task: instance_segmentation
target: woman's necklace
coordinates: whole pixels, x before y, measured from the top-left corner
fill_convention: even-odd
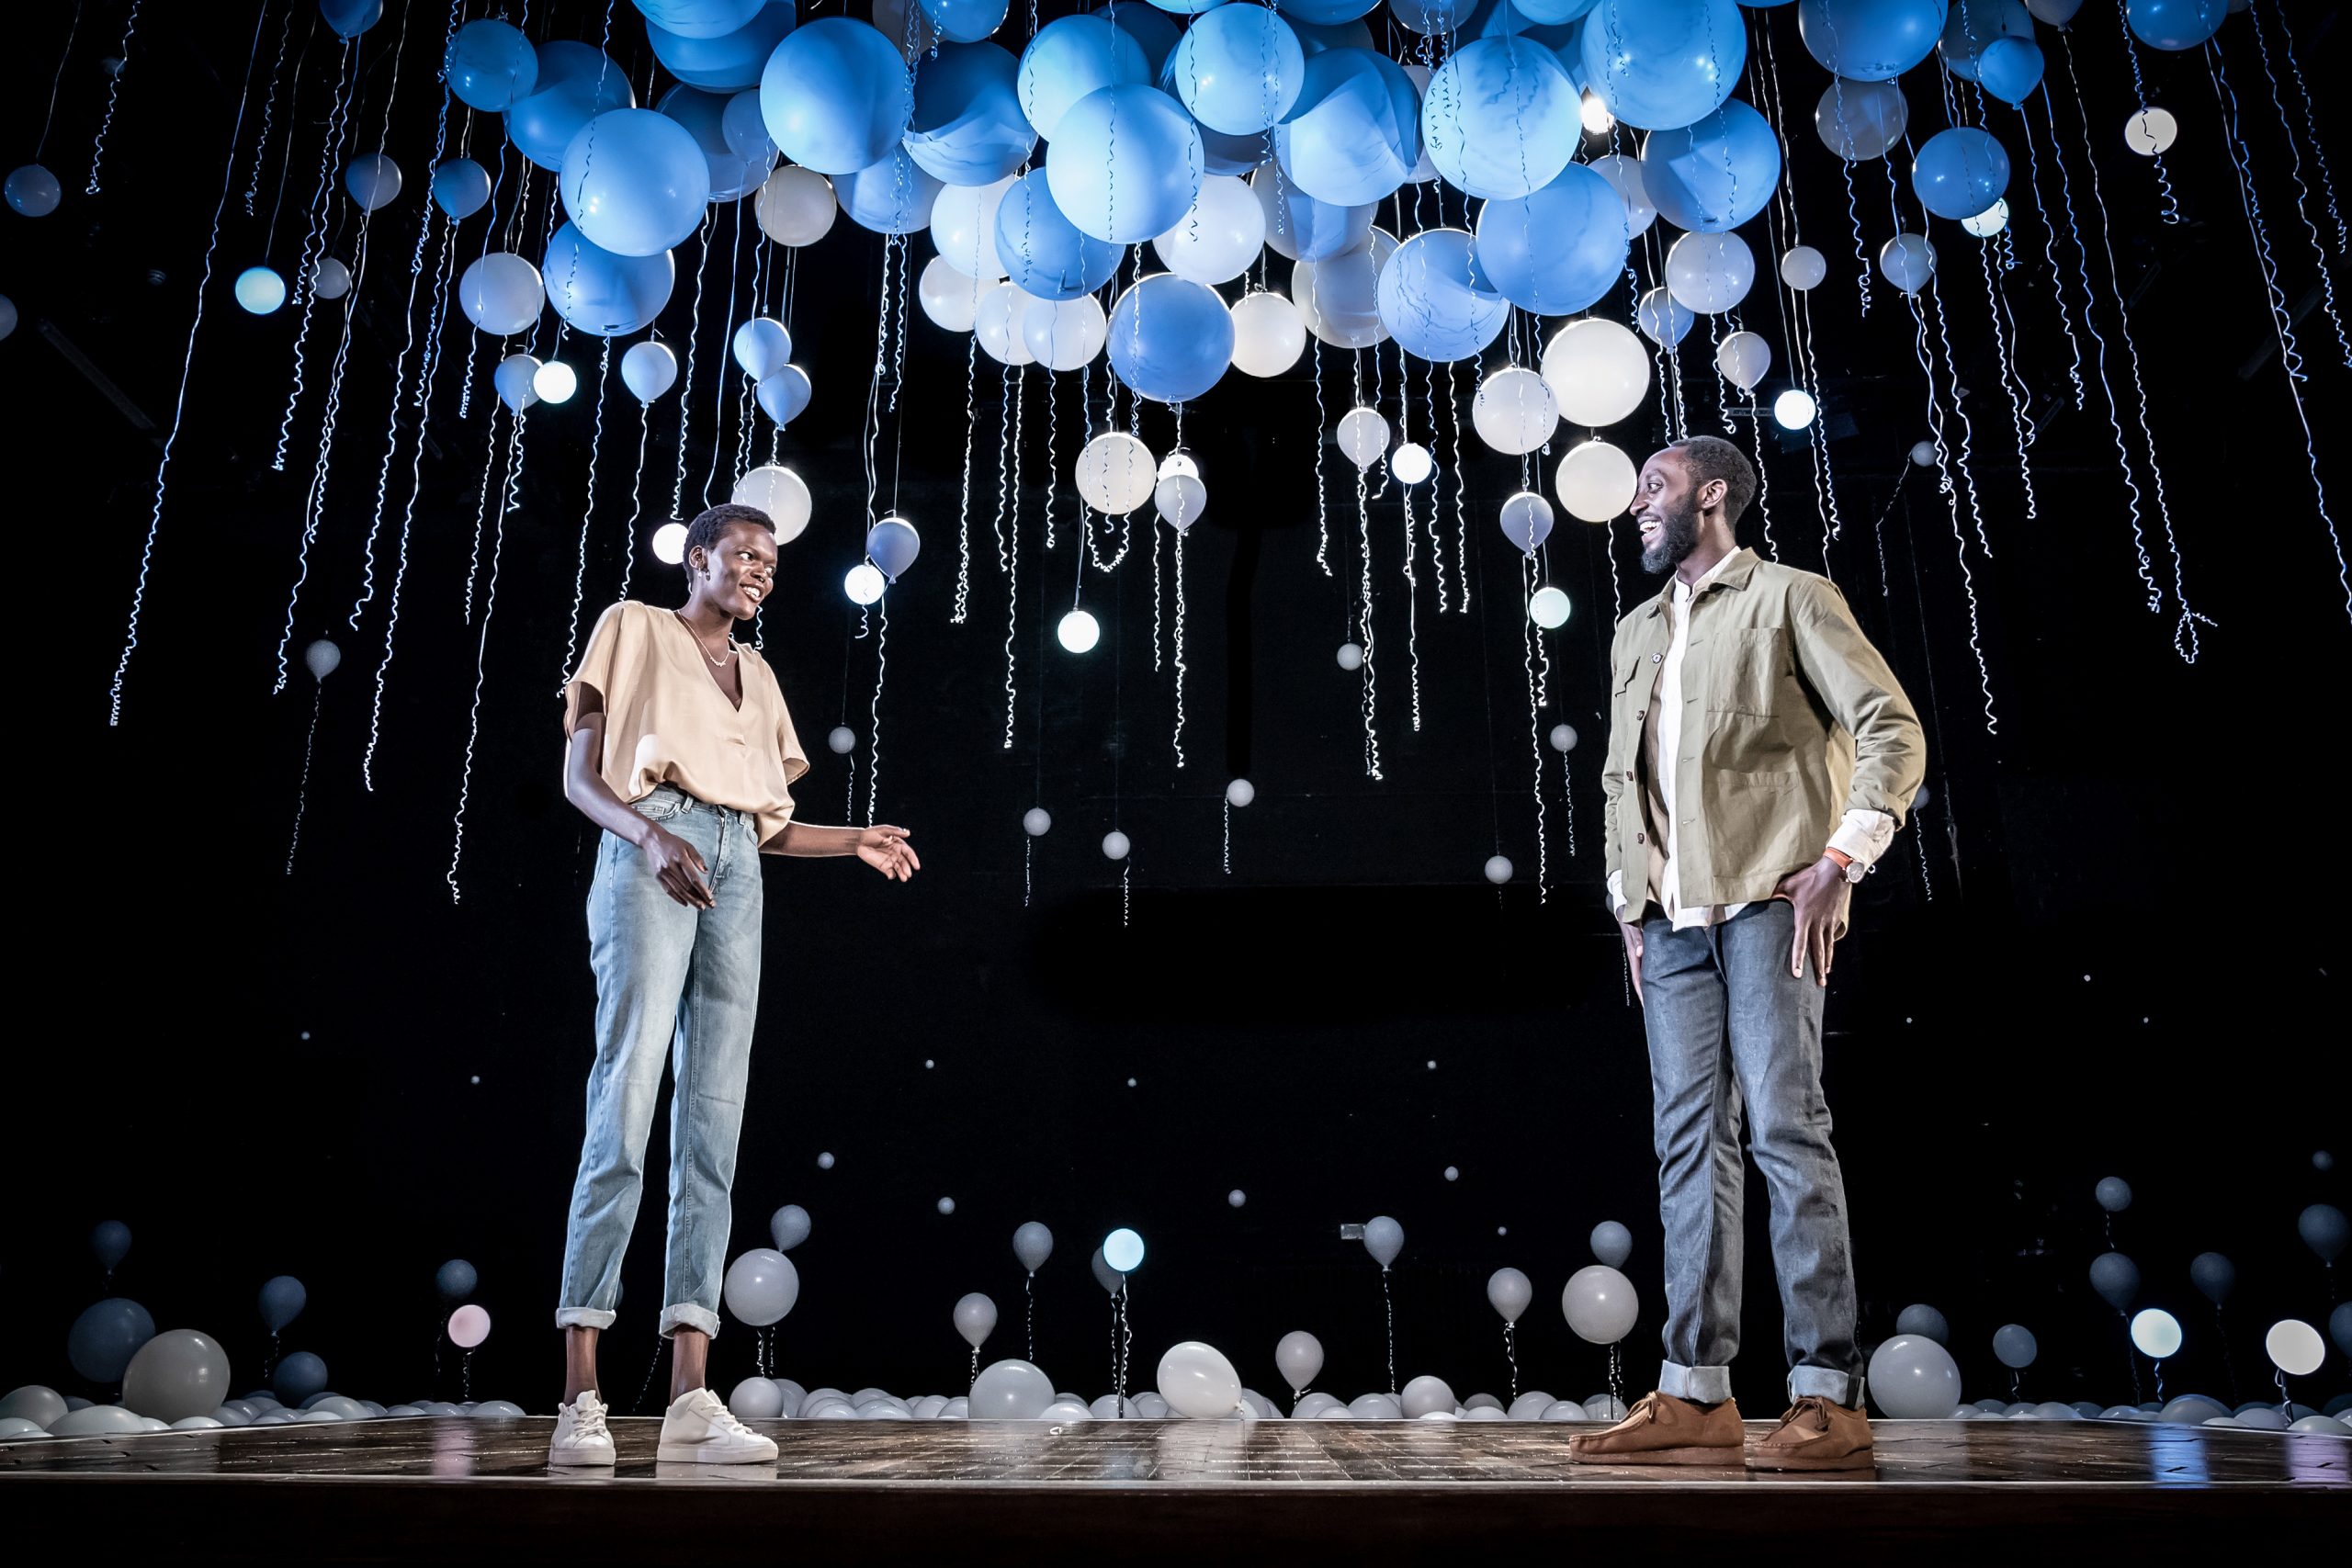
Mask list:
[[[726,656],[712,656],[697,632],[680,612],[673,609],[673,613],[682,626],[687,630],[706,658],[715,668],[724,668],[736,651],[730,632],[726,637],[728,650]]]

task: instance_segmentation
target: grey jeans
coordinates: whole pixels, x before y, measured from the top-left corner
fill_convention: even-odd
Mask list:
[[[1809,959],[1803,976],[1791,974],[1794,907],[1779,899],[1752,904],[1724,924],[1678,931],[1656,912],[1643,922],[1643,998],[1653,1086],[1655,1144],[1659,1163],[1668,1307],[1660,1391],[1706,1404],[1730,1397],[1729,1363],[1738,1349],[1743,1265],[1743,1111],[1753,1153],[1770,1193],[1771,1248],[1783,1310],[1790,1398],[1822,1394],[1849,1406],[1861,1403],[1862,1381],[1845,1195],[1821,1082],[1823,992]]]

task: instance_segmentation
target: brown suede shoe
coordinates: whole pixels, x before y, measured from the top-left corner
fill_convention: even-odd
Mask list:
[[[1872,1434],[1866,1414],[1860,1409],[1842,1406],[1821,1395],[1799,1398],[1781,1417],[1778,1428],[1758,1441],[1747,1461],[1752,1469],[1778,1471],[1841,1471],[1871,1469],[1874,1464]]]
[[[1728,1399],[1708,1408],[1655,1391],[1635,1404],[1623,1421],[1603,1432],[1577,1435],[1568,1440],[1569,1456],[1573,1462],[1623,1465],[1737,1466],[1741,1461],[1744,1429],[1735,1403]]]

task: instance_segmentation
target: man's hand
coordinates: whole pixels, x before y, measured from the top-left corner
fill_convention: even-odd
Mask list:
[[[920,868],[920,862],[908,840],[910,834],[902,828],[886,825],[865,829],[858,833],[854,853],[862,860],[893,881],[907,882]]]
[[[1843,867],[1826,855],[1811,866],[1781,879],[1773,896],[1792,902],[1795,917],[1791,962],[1792,976],[1801,977],[1808,953],[1813,959],[1817,984],[1826,987],[1829,976],[1836,927],[1848,886]]]
[[[715,908],[715,896],[708,885],[707,865],[691,843],[658,826],[650,824],[651,830],[641,846],[649,869],[671,897],[690,908],[706,909]]]
[[[1644,942],[1641,927],[1637,923],[1621,920],[1620,928],[1629,964],[1633,989],[1637,1001],[1642,999],[1642,966]]]

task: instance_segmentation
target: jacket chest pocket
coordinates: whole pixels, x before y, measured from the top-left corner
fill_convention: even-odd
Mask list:
[[[1708,632],[1703,650],[1704,656],[1699,686],[1707,711],[1770,717],[1777,714],[1792,670],[1780,627],[1732,628]]]

